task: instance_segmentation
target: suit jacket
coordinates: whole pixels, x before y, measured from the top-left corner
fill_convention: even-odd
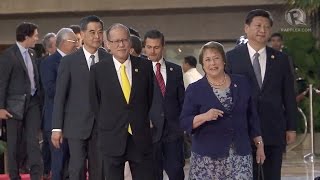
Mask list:
[[[130,56],[132,67],[132,81],[129,105],[125,100],[112,57],[110,56],[105,61],[101,61],[92,67],[90,85],[91,102],[97,118],[98,126],[98,143],[104,155],[113,156],[120,156],[124,154],[126,149],[129,123],[132,129],[132,138],[139,152],[151,152],[152,148],[151,143],[151,139],[150,122],[148,117],[148,113],[152,102],[153,84],[153,78],[151,62],[142,59],[138,57]]]
[[[44,91],[45,97],[44,97],[43,118],[43,129],[46,131],[51,131],[52,129],[52,114],[53,110],[54,100],[56,89],[56,82],[59,64],[62,57],[60,53],[57,50],[55,53],[49,56],[40,63],[40,72],[42,84],[43,89],[44,87]]]
[[[0,109],[6,109],[6,98],[12,95],[26,95],[28,100],[31,95],[31,85],[28,74],[28,71],[21,53],[16,43],[14,45],[5,50],[0,57]],[[35,61],[35,52],[31,49],[29,49],[29,53],[33,64],[34,74],[35,86],[37,89],[37,94],[40,89],[39,86],[39,76],[37,67]]]
[[[89,78],[90,74],[86,59],[82,48],[71,54],[67,55],[62,58],[58,69],[58,73],[56,82],[56,91],[54,99],[54,103],[52,125],[52,129],[62,129],[64,136],[68,138],[87,139],[91,134],[94,124],[94,115],[91,109],[89,99]],[[99,60],[101,61],[109,55],[104,50],[100,49],[98,51]]]
[[[156,78],[154,78],[154,90],[152,106],[149,115],[153,125],[152,131],[153,137],[153,142],[157,142],[161,139],[165,141],[173,141],[183,136],[183,131],[180,126],[179,118],[181,111],[184,98],[184,94],[185,92],[182,73],[181,67],[173,63],[166,61],[164,61],[166,65],[166,69],[167,79],[166,87],[165,96],[162,96],[160,88],[157,82]]]
[[[244,76],[234,75],[230,75],[231,80],[230,89],[233,103],[231,110],[227,110],[221,103],[214,93],[212,88],[205,77],[194,83],[189,85],[186,91],[186,95],[181,115],[180,117],[181,125],[186,131],[193,134],[192,139],[192,151],[198,154],[216,158],[219,157],[227,157],[229,154],[230,145],[233,143],[238,155],[246,155],[251,153],[251,143],[253,138],[261,135],[260,125],[256,109],[253,103],[250,84]],[[220,117],[216,120],[206,122],[197,128],[192,130],[193,121],[195,116],[201,114],[205,113],[212,108],[221,110],[224,112],[223,117]]]
[[[288,57],[284,54],[266,46],[267,59],[266,64],[266,69],[263,83],[261,89],[259,87],[248,52],[247,44],[244,44],[237,47],[227,53],[227,68],[231,73],[244,75],[248,78],[253,90],[253,95],[257,108],[261,124],[262,133],[265,145],[286,145],[285,136],[285,132],[289,130],[296,130],[296,125],[297,109],[294,90],[294,79],[290,69]]]

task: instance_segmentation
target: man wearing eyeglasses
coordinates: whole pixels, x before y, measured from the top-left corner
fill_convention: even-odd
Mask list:
[[[56,42],[57,48],[56,52],[49,56],[41,62],[40,68],[40,72],[42,84],[45,94],[44,108],[43,111],[44,115],[43,122],[44,138],[51,139],[52,121],[52,115],[54,98],[55,94],[57,73],[61,58],[75,51],[77,47],[77,38],[74,32],[69,28],[61,28],[57,34],[56,38]],[[62,171],[65,169],[66,163],[69,158],[68,144],[65,138],[62,142],[60,148],[55,148],[51,142],[50,144],[51,160],[51,164],[52,180],[61,180],[68,175]]]
[[[125,161],[129,162],[133,180],[154,180],[153,173],[152,152],[151,133],[149,123],[148,113],[152,103],[153,79],[151,62],[129,55],[131,46],[130,35],[128,28],[121,24],[113,24],[106,32],[107,46],[113,56],[108,58],[104,61],[101,61],[92,67],[90,83],[92,106],[95,111],[98,123],[98,143],[103,154],[104,170],[106,176],[106,180],[119,180],[124,179],[124,173]]]
[[[86,180],[86,160],[88,159],[88,163],[89,178],[95,180],[102,180],[102,161],[99,155],[96,144],[97,139],[96,124],[94,115],[90,106],[89,97],[89,77],[90,67],[94,64],[103,59],[109,55],[103,50],[99,49],[102,43],[103,22],[99,17],[93,15],[82,18],[80,22],[81,34],[83,42],[83,47],[73,53],[62,58],[59,67],[57,77],[56,92],[54,102],[52,125],[52,135],[51,139],[53,144],[56,148],[60,148],[63,144],[63,137],[67,138],[70,152],[69,171],[69,176],[70,180]],[[68,43],[75,43],[70,39]]]

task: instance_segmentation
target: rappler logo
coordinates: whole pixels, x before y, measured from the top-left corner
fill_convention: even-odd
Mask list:
[[[293,9],[286,11],[285,16],[286,21],[291,25],[294,26],[304,26],[308,25],[306,23],[306,16],[305,12],[301,9],[296,8],[294,9]]]

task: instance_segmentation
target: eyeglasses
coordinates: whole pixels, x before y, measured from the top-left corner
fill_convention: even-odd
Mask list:
[[[76,40],[72,40],[68,39],[66,41],[73,43],[78,43],[80,41]]]
[[[121,39],[119,40],[113,40],[115,41],[107,40],[110,42],[114,44],[119,45],[120,43],[127,44],[129,41],[129,39]]]

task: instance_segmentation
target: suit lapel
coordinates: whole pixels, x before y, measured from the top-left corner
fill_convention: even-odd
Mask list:
[[[132,71],[131,70],[132,74],[132,82],[131,87],[130,98],[129,103],[131,103],[134,97],[135,91],[136,93],[136,89],[138,78],[139,69],[138,62],[139,60],[134,57],[135,56],[130,56]]]
[[[231,77],[231,74],[230,77],[231,81],[230,88],[233,104],[232,102],[231,112],[235,106],[235,105],[237,102],[239,96],[238,95],[238,86],[236,82],[235,83],[234,78]]]
[[[83,69],[87,71],[85,72],[89,72],[89,69],[87,61],[84,53],[83,48],[82,48],[78,50],[77,53],[79,57],[80,65],[81,69]]]
[[[168,91],[171,91],[169,90],[173,88],[171,88],[173,85],[173,83],[176,83],[174,77],[175,69],[168,63],[164,60],[164,62],[166,66],[166,79],[167,77],[165,94],[164,98],[165,97],[166,97]],[[159,90],[160,88],[158,84]]]
[[[272,49],[267,47],[266,48],[266,67],[265,74],[263,82],[261,89],[263,89],[270,78],[272,66],[272,61],[273,61],[275,57],[272,52]]]
[[[247,43],[240,48],[244,48],[240,51],[242,52],[242,56],[239,57],[243,57],[244,61],[246,64],[248,71],[249,69],[248,73],[251,79],[254,80],[254,86],[256,86],[256,89],[260,89],[255,73],[253,67],[251,60],[251,58],[248,50]]]
[[[218,99],[213,91],[213,89],[208,82],[206,77],[203,77],[201,80],[204,86],[204,91],[202,92],[207,93],[205,97],[208,97],[209,101],[209,102],[213,102],[209,104],[211,105],[211,108],[213,108],[221,110],[224,112],[228,112],[227,111],[222,104],[219,99]]]
[[[19,48],[16,44],[15,46],[15,50],[14,54],[16,54],[13,56],[17,57],[17,59],[21,64],[23,68],[26,73],[27,74],[28,74],[27,67],[26,66],[23,58]]]

